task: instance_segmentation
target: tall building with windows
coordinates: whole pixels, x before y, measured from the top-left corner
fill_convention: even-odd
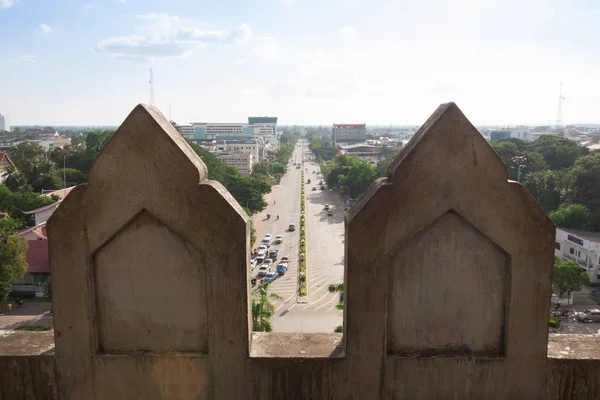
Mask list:
[[[361,142],[365,141],[366,137],[366,123],[361,124],[333,124],[332,134],[334,142]]]
[[[8,121],[8,117],[1,114],[0,115],[0,131],[10,131],[10,127]]]

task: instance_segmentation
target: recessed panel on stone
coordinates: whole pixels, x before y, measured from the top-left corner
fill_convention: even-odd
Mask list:
[[[449,211],[404,244],[391,255],[391,266],[388,296],[387,330],[389,354],[412,356],[457,356],[466,355],[500,357],[505,355],[505,336],[509,281],[508,257],[504,251],[457,213]]]
[[[146,211],[142,211],[94,255],[96,302],[99,350],[105,353],[117,353],[141,351],[158,352],[190,352],[207,353],[207,338],[206,285],[204,265],[197,265],[197,260],[202,257],[197,250]]]

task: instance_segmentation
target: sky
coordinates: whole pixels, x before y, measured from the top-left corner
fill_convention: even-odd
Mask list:
[[[280,125],[301,124],[361,123],[387,125],[422,124],[440,103],[454,101],[475,125],[553,124],[556,118],[561,81],[563,86],[563,123],[600,123],[600,31],[596,26],[600,15],[600,2],[594,0],[221,0],[0,0],[0,113],[8,116],[12,125],[119,125],[137,104],[150,102],[149,68],[153,68],[156,107],[179,124],[194,122],[245,122],[248,116],[278,116]]]

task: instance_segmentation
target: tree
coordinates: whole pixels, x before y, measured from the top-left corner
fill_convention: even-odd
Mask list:
[[[358,161],[360,160],[353,160],[347,173],[338,176],[338,185],[348,187],[350,193],[354,198],[358,198],[370,185],[377,177],[377,174],[374,168],[368,161],[364,160]]]
[[[6,291],[6,287],[16,281],[22,278],[27,270],[26,255],[28,245],[27,240],[17,235],[18,223],[10,218],[4,218],[0,220],[0,296],[4,296]],[[0,299],[1,302],[7,299]]]
[[[252,298],[252,330],[260,332],[268,332],[272,331],[271,318],[274,313],[274,309],[269,300],[268,291],[268,283],[261,283],[256,290],[258,298]]]
[[[36,143],[26,141],[18,144],[10,154],[11,159],[21,173],[27,175],[30,170],[32,165],[36,163],[42,163],[45,159],[45,152],[43,147]]]
[[[575,165],[567,171],[565,181],[566,179],[565,197],[564,201],[567,203],[583,205],[589,209],[591,214],[591,224],[590,228],[596,232],[600,231],[600,151],[596,151],[584,156],[580,157],[575,161]]]
[[[556,226],[562,228],[582,230],[588,230],[592,224],[590,210],[580,204],[571,204],[551,212],[550,213],[550,217]]]
[[[590,283],[590,279],[585,269],[575,262],[571,261],[563,261],[555,256],[553,283],[553,289],[558,296],[562,298],[565,294],[569,295],[573,292],[581,290],[583,285],[586,285]]]
[[[573,166],[576,160],[580,157],[589,153],[588,149],[581,146],[577,143],[568,139],[553,135],[543,135],[538,140],[533,142],[528,146],[530,151],[540,154],[551,170],[556,170],[566,168]]]
[[[537,171],[526,175],[522,181],[523,184],[534,198],[539,202],[546,212],[550,212],[559,208],[562,202],[563,193],[565,184],[565,175],[564,171]]]
[[[19,227],[26,225],[32,225],[34,221],[33,215],[28,215],[22,213],[25,211],[30,211],[37,208],[54,203],[56,199],[41,196],[32,192],[13,192],[5,186],[0,186],[0,211],[8,213],[12,220],[17,221],[20,225]]]

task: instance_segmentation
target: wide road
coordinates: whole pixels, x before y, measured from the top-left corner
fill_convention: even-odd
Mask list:
[[[329,284],[343,283],[343,243],[344,231],[342,207],[334,206],[334,217],[322,213],[323,203],[338,204],[334,193],[324,191],[312,192],[316,175],[311,172],[319,168],[305,161],[305,181],[310,177],[312,185],[301,182],[301,170],[293,166],[286,174],[279,185],[274,186],[272,193],[266,197],[269,205],[265,211],[255,217],[255,225],[257,232],[257,245],[268,232],[274,237],[278,234],[284,235],[284,244],[271,246],[280,249],[280,257],[285,255],[291,258],[290,268],[285,275],[276,279],[269,287],[269,292],[279,295],[279,299],[270,299],[276,309],[272,320],[274,332],[333,332],[336,326],[342,324],[343,312],[335,308],[339,298],[339,293],[329,293],[328,288]],[[299,230],[300,202],[300,189],[302,184],[306,185],[307,209],[307,252],[308,296],[300,298],[297,294],[297,266],[299,233],[286,231],[290,223],[294,223]],[[292,162],[302,162],[302,150],[297,148],[292,157]],[[267,211],[273,215],[270,220],[265,220]],[[276,214],[280,214],[280,221],[276,220]]]
[[[279,249],[278,259],[271,269],[274,273],[276,264],[281,257],[286,256],[290,259],[289,268],[286,274],[279,277],[269,285],[269,292],[278,295],[282,299],[270,299],[277,311],[286,305],[290,305],[296,302],[297,290],[299,238],[300,190],[301,170],[292,166],[289,171],[283,176],[279,185],[273,186],[272,191],[265,199],[268,203],[267,208],[262,212],[254,216],[254,222],[257,238],[254,248],[258,247],[266,234],[271,234],[273,241],[277,235],[283,235],[283,243],[278,245],[273,244],[270,249]],[[301,150],[296,150],[292,157],[292,161],[296,158],[299,163],[301,159]],[[292,232],[288,230],[290,223],[295,223],[296,231]],[[259,271],[257,266],[252,272],[252,277]],[[267,220],[266,214],[271,213],[271,218]],[[279,214],[279,220],[276,219]]]

